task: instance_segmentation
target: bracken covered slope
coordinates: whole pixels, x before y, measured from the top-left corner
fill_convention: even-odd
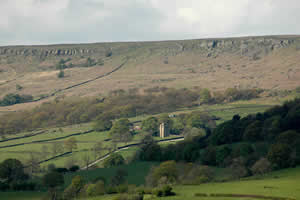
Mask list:
[[[73,96],[94,96],[107,93],[111,90],[137,88],[146,88],[160,86],[181,88],[197,86],[214,90],[223,90],[230,87],[247,88],[282,89],[293,89],[300,85],[300,36],[267,36],[263,37],[253,37],[218,39],[187,40],[179,41],[108,43],[31,46],[12,46],[0,47],[0,98],[9,93],[32,94],[37,100],[40,96],[51,94]],[[68,66],[72,63],[72,68],[65,69],[65,78],[58,78],[56,66],[61,59],[67,60],[66,65]],[[95,65],[91,67],[84,67],[89,57],[95,61]],[[18,109],[19,105],[14,105],[10,109]],[[16,85],[23,86],[21,90],[17,90]],[[34,102],[27,105],[35,105],[40,102]]]

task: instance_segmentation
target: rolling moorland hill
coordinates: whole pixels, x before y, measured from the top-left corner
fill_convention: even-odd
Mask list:
[[[60,96],[98,96],[105,95],[113,90],[122,89],[144,89],[157,86],[163,87],[188,88],[196,86],[210,89],[214,91],[221,91],[231,87],[242,88],[258,88],[278,90],[293,89],[300,85],[300,36],[264,36],[260,37],[229,38],[223,39],[207,39],[176,41],[107,43],[83,44],[49,45],[39,46],[10,46],[0,47],[0,99],[10,93],[14,93],[30,95],[37,101],[0,108],[0,111],[17,110],[31,107]],[[64,71],[64,77],[59,79],[57,75],[62,67]]]

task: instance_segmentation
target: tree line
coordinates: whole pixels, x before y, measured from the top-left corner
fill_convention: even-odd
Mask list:
[[[235,170],[237,176],[242,177],[258,173],[264,173],[270,170],[280,169],[289,167],[293,167],[300,164],[300,98],[295,100],[286,102],[281,106],[275,106],[263,113],[252,114],[242,118],[238,115],[233,116],[233,118],[213,128],[206,129],[212,132],[207,138],[202,135],[198,135],[189,140],[184,141],[164,147],[160,146],[150,138],[141,148],[137,153],[135,157],[136,160],[153,161],[166,161],[170,160],[199,163],[205,165],[231,168]],[[197,123],[190,123],[192,127],[187,131],[191,132],[194,127],[195,128]]]
[[[218,92],[214,93],[206,89],[201,89],[197,88],[191,89],[181,89],[161,88],[158,87],[146,89],[141,95],[136,88],[128,91],[120,90],[112,91],[106,98],[83,98],[75,97],[63,99],[57,99],[51,102],[45,103],[31,110],[21,111],[0,116],[0,134],[13,134],[25,131],[30,131],[39,128],[55,126],[62,126],[88,122],[96,120],[110,121],[115,119],[132,117],[144,114],[154,114],[173,111],[179,108],[192,107],[204,104],[213,104],[231,101],[249,99],[258,97],[260,91],[255,89],[247,90],[229,89],[222,93]],[[19,100],[15,101],[9,101],[11,105],[12,103],[21,102]]]

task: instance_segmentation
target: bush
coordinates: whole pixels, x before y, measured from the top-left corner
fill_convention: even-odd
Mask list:
[[[66,168],[56,168],[55,171],[59,173],[67,173],[69,170]]]
[[[74,165],[70,167],[69,170],[71,172],[75,172],[79,170],[81,168],[77,165]]]
[[[96,65],[96,61],[93,59],[89,57],[88,57],[85,64],[85,67],[90,67]]]
[[[289,131],[286,131],[282,133],[281,133],[276,137],[276,141],[279,143],[287,144],[291,146],[293,148],[295,145],[298,139],[300,139],[300,134],[295,131],[291,130],[287,130]]]
[[[117,192],[117,190],[115,186],[106,186],[105,191],[107,194],[116,194]]]
[[[163,178],[165,179],[165,183],[172,183],[176,182],[178,176],[178,172],[177,170],[175,161],[167,161],[162,163],[158,166],[159,167],[154,168],[152,175],[156,184],[160,184],[158,183],[162,181],[162,177]]]
[[[251,168],[252,173],[255,174],[262,175],[266,173],[271,171],[271,164],[266,158],[262,158],[256,162]]]
[[[216,148],[214,146],[210,146],[203,150],[203,152],[201,154],[201,160],[202,164],[208,165],[212,165],[215,166],[216,164]]]
[[[159,145],[154,141],[152,139],[150,140],[142,141],[145,143],[137,152],[136,156],[138,160],[145,161],[160,161],[162,156],[162,153],[160,145]]]
[[[21,85],[17,84],[16,85],[16,90],[20,90],[19,91],[23,89],[23,87]]]
[[[118,185],[115,187],[118,194],[119,193],[127,193],[129,189],[128,185],[126,184],[121,184],[123,185]]]
[[[58,78],[64,78],[65,74],[64,76],[64,71],[62,70],[61,69],[57,75]]]
[[[86,189],[86,195],[89,196],[95,196],[104,195],[105,193],[105,186],[103,181],[98,181],[97,183],[93,184],[89,184]]]
[[[142,129],[147,132],[151,134],[152,135],[157,135],[158,131],[159,123],[157,119],[158,118],[152,117],[150,117],[142,121]]]
[[[168,185],[164,185],[163,187],[155,189],[153,193],[154,193],[155,196],[160,197],[172,196],[176,194],[173,192],[172,191],[172,187]]]
[[[52,164],[48,164],[47,168],[48,172],[52,172],[56,170],[56,168],[55,164],[51,163]]]
[[[216,164],[219,166],[224,166],[224,160],[230,155],[232,150],[229,146],[225,145],[226,146],[222,146],[216,150]]]
[[[107,168],[115,166],[117,166],[125,164],[125,160],[124,160],[123,156],[117,153],[115,153],[113,154],[106,159],[103,164],[104,167]]]
[[[4,183],[0,181],[0,191],[5,191],[9,189],[9,185],[6,183]]]
[[[202,166],[195,164],[189,163],[191,164],[184,164],[181,166],[179,166],[180,172],[179,183],[186,185],[196,185],[209,182],[213,180],[214,176],[214,172],[211,167],[206,166]]]
[[[73,177],[72,182],[64,191],[64,198],[66,199],[70,199],[77,198],[82,191],[83,191],[85,184],[83,178],[81,176],[77,175],[78,176]]]
[[[95,193],[97,193],[96,186],[95,184],[94,184],[90,184],[86,186],[86,195],[90,197],[98,195]]]
[[[7,106],[16,104],[29,102],[33,100],[33,96],[29,95],[24,95],[14,94],[13,93],[5,95],[3,99],[2,100],[1,102],[0,100],[0,106]]]
[[[77,192],[75,188],[70,186],[66,188],[63,193],[63,197],[64,197],[63,199],[69,200],[75,198],[77,196],[76,192]]]
[[[234,172],[233,176],[235,176],[232,178],[237,178],[237,179],[249,176],[250,175],[249,170],[246,166],[246,163],[245,158],[241,157],[237,157],[239,158],[234,158],[232,161],[232,163],[230,167]]]
[[[117,186],[118,186],[125,183],[126,182],[126,178],[124,177],[128,176],[128,174],[126,170],[122,169],[118,169],[116,172],[116,174],[112,177],[111,182],[112,185]],[[117,192],[119,190],[122,190],[122,186],[119,187],[121,188],[117,188]],[[128,191],[128,186],[127,189]]]
[[[98,183],[96,182],[101,181],[105,184],[107,183],[107,181],[104,177],[100,176],[98,177],[97,177],[91,181],[94,183]]]
[[[34,191],[36,187],[36,183],[30,182],[15,182],[11,184],[11,189],[15,191]]]
[[[118,196],[113,200],[143,200],[143,195],[137,194],[131,195],[127,194],[123,194]]]
[[[106,58],[107,57],[111,57],[112,55],[112,51],[111,50],[107,50],[105,53]]]
[[[240,125],[241,124],[241,120],[239,120],[235,115],[234,118],[219,125],[213,130],[213,133],[211,139],[211,143],[214,145],[228,144],[241,141],[242,139],[242,133]]]
[[[112,123],[110,119],[106,119],[100,118],[101,119],[97,119],[94,123],[94,124],[93,128],[97,131],[103,131],[110,130],[112,126]]]
[[[255,121],[246,127],[244,134],[244,136],[243,136],[245,141],[253,141],[251,142],[262,140],[263,138],[262,133],[261,135],[262,129],[262,122],[261,122],[257,120]]]
[[[0,180],[2,180],[8,183],[22,181],[28,179],[28,175],[24,173],[24,169],[23,165],[19,160],[15,159],[7,159],[0,163]]]
[[[136,187],[135,193],[138,194],[144,195],[145,194],[152,194],[152,189],[151,188],[143,187],[138,187],[137,189]]]
[[[269,150],[268,155],[268,160],[273,164],[275,168],[280,168],[278,169],[289,167],[291,164],[291,156],[292,150],[288,144],[284,144],[276,143],[278,144],[273,144]]]
[[[247,143],[240,143],[240,145],[239,143],[235,149],[234,148],[233,155],[235,157],[245,157],[254,152],[254,150],[251,144]]]
[[[61,70],[65,69],[66,67],[67,69],[66,62],[68,62],[66,59],[66,61],[63,59],[62,59],[57,63],[56,68],[56,69]]]

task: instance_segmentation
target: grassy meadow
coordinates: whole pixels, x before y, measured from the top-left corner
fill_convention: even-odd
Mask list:
[[[105,180],[109,182],[119,168],[126,170],[128,172],[128,176],[126,177],[128,184],[141,185],[145,184],[145,178],[149,172],[150,168],[159,164],[160,163],[152,162],[133,162],[135,163],[131,163],[128,165],[124,165],[115,167],[105,168],[100,168],[87,170],[83,170],[75,173],[67,173],[65,176],[65,187],[69,185],[70,184],[73,177],[77,175],[80,175],[84,180],[88,181],[92,181],[100,177],[104,178]]]
[[[34,191],[36,192],[0,192],[0,199],[3,200],[40,200],[47,194],[44,192],[40,192]]]
[[[278,197],[287,197],[296,199],[300,199],[300,186],[299,182],[300,178],[300,167],[296,167],[298,168],[287,169],[273,172],[264,176],[260,177],[253,177],[249,179],[243,179],[239,181],[235,181],[222,183],[212,183],[197,185],[181,186],[183,185],[174,186],[174,191],[176,194],[176,196],[164,197],[162,198],[154,197],[150,195],[146,195],[144,199],[149,199],[154,200],[158,199],[175,200],[183,200],[181,199],[190,200],[258,200],[257,198],[253,198],[217,197],[198,197],[194,195],[197,193],[208,194],[239,194],[256,195],[260,195]],[[88,200],[113,200],[116,196],[102,196],[100,197],[88,198]]]
[[[257,176],[237,181],[218,183],[212,183],[197,185],[173,186],[176,196],[158,198],[147,194],[144,199],[154,200],[158,199],[175,200],[183,200],[181,199],[190,200],[259,200],[256,198],[238,198],[232,197],[228,198],[220,197],[196,197],[195,193],[210,194],[236,194],[259,195],[278,197],[287,197],[296,199],[300,199],[300,186],[299,182],[300,178],[300,167],[287,169],[272,172],[263,176]],[[128,183],[143,184],[143,181],[142,177],[150,166],[156,163],[151,163],[143,162],[145,163],[131,164],[133,165],[123,166],[128,170],[129,174],[134,173],[136,176],[128,176]],[[46,194],[45,193],[33,192],[0,192],[0,200],[37,200]],[[97,175],[109,178],[115,169],[111,168],[112,169],[98,169],[87,171],[77,172],[85,178],[96,178]],[[105,195],[103,196],[88,198],[82,198],[86,200],[113,200],[117,195]],[[70,181],[71,176],[66,175],[66,182]]]
[[[83,135],[73,136],[77,141],[77,149],[71,154],[46,162],[41,165],[45,167],[51,163],[61,167],[65,166],[66,163],[71,161],[78,165],[83,166],[85,162],[81,161],[84,156],[89,155],[91,161],[107,153],[113,146],[111,141],[103,141],[111,138],[108,132],[92,132]],[[233,115],[238,114],[242,116],[242,117],[252,113],[263,112],[271,106],[277,104],[277,102],[273,100],[267,101],[263,99],[252,101],[242,101],[226,104],[208,105],[190,108],[181,109],[171,113],[177,115],[183,113],[189,113],[195,111],[206,112],[212,115],[214,115],[220,118],[217,122],[217,124],[227,120],[231,119]],[[59,140],[29,144],[14,147],[4,148],[0,148],[0,162],[8,158],[15,158],[25,162],[29,159],[32,154],[39,158],[39,160],[44,160],[53,156],[51,152],[54,143],[59,143],[63,144],[69,138],[59,139]],[[88,123],[84,124],[75,125],[58,128],[47,128],[45,133],[36,136],[4,142],[0,143],[0,147],[3,146],[24,143],[28,143],[34,141],[53,139],[70,135],[71,134],[87,131],[92,129],[92,123]],[[90,149],[98,142],[102,142],[104,150],[100,154],[96,155]],[[134,155],[136,148],[121,151],[121,154],[128,158],[132,157]],[[142,115],[128,119],[133,122],[144,120],[151,115]],[[138,143],[143,137],[143,135],[137,134],[130,143]],[[29,133],[28,132],[19,134],[16,136],[21,136]],[[117,146],[121,146],[126,144],[119,143]],[[41,155],[44,148],[45,154]],[[171,139],[174,136],[170,136]]]

